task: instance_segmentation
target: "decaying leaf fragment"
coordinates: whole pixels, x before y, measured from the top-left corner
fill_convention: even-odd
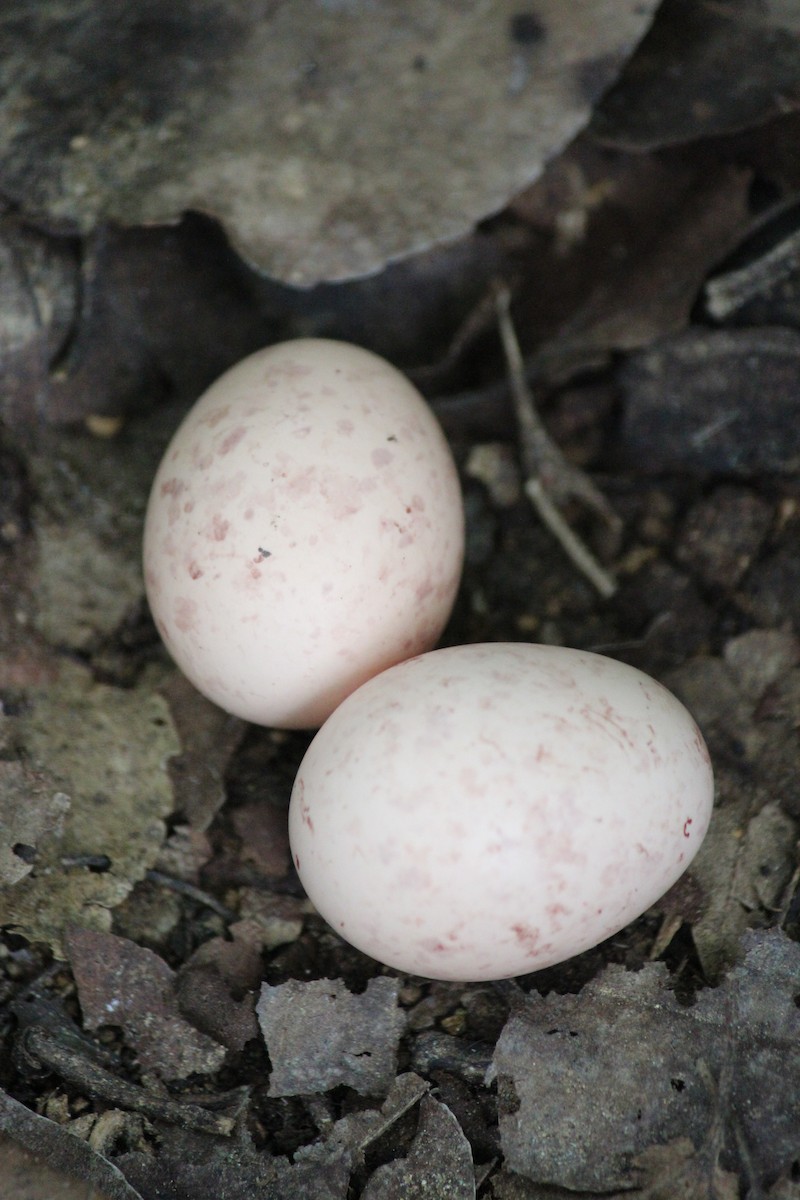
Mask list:
[[[705,894],[703,913],[692,923],[692,936],[707,977],[713,981],[734,958],[741,935],[759,915],[779,907],[781,897],[794,869],[796,857],[797,824],[772,801],[753,814],[750,800],[744,797],[725,805],[715,813],[705,841],[692,866],[692,875]]]
[[[595,120],[593,129],[602,139],[637,151],[692,141],[764,124],[771,118],[799,107],[797,39],[800,28],[800,13],[792,0],[737,0],[736,4],[698,3],[693,0],[675,0],[663,6],[637,59],[636,67],[607,98]]]
[[[623,462],[642,472],[734,472],[743,475],[771,472],[791,475],[800,465],[800,336],[795,330],[772,328],[709,331],[694,327],[629,356],[620,374],[624,403],[619,450]]]
[[[72,223],[84,232],[106,219],[135,225],[171,221],[188,209],[217,215],[244,256],[276,278],[299,284],[364,275],[411,251],[463,234],[474,222],[503,207],[590,118],[591,109],[648,27],[657,0],[584,0],[579,7],[541,0],[528,12],[515,0],[323,4],[310,0],[267,5],[251,0],[233,5],[182,0],[166,9],[156,0],[113,11],[99,0],[81,0],[66,7],[51,0],[23,0],[0,19],[8,84],[0,99],[0,191],[27,212]]]
[[[418,1129],[408,1154],[405,1158],[378,1168],[370,1178],[362,1194],[362,1200],[420,1200],[431,1195],[445,1197],[449,1200],[474,1200],[476,1193],[475,1179],[470,1146],[456,1119],[447,1106],[430,1096],[424,1096],[421,1101]]]
[[[62,833],[64,819],[70,804],[69,797],[56,787],[50,786],[46,777],[32,771],[24,763],[0,759],[0,886],[17,883],[30,873],[36,860],[40,842],[48,838],[58,840]]]
[[[48,942],[57,954],[62,954],[62,931],[71,924],[106,930],[110,927],[110,909],[120,902],[154,862],[165,835],[164,819],[172,809],[172,793],[166,761],[180,749],[165,701],[145,684],[127,691],[94,683],[87,669],[64,662],[58,680],[39,691],[29,691],[27,709],[18,719],[18,744],[33,769],[46,770],[72,802],[60,839],[49,841],[35,860],[32,871],[15,885],[0,891],[0,923],[34,941]]]
[[[800,1012],[795,1001],[800,970],[800,947],[779,931],[746,935],[746,956],[718,988],[702,990],[693,1006],[683,1007],[669,989],[666,967],[648,965],[636,974],[612,965],[575,995],[531,996],[510,1018],[497,1044],[494,1065],[498,1085],[501,1143],[509,1168],[537,1182],[551,1182],[574,1189],[607,1192],[629,1188],[637,1182],[631,1162],[653,1145],[689,1138],[696,1149],[703,1145],[715,1120],[720,1123],[720,1143],[728,1162],[734,1164],[763,1187],[796,1157],[800,1064],[795,1051],[800,1031]]]
[[[38,551],[30,586],[36,603],[32,623],[51,645],[85,651],[115,631],[128,613],[139,605],[144,592],[141,565],[141,530],[152,478],[176,415],[167,407],[152,420],[131,425],[119,439],[101,441],[84,432],[67,438],[46,426],[36,431],[36,449],[25,456],[36,498],[32,515]]]
[[[667,684],[687,704],[703,730],[716,766],[716,803],[707,835],[688,873],[702,894],[699,912],[692,915],[692,935],[706,976],[712,983],[738,956],[741,934],[751,926],[762,924],[781,907],[783,895],[795,869],[798,831],[797,815],[800,700],[800,677],[797,640],[786,630],[753,630],[726,643],[723,658],[697,656],[668,675]],[[785,707],[776,699],[786,697]]]
[[[386,976],[379,976],[369,981],[364,994],[353,995],[340,980],[318,980],[306,983],[292,980],[279,986],[263,985],[257,1013],[273,1066],[269,1091],[270,1096],[285,1096],[328,1090],[343,1083],[366,1095],[386,1094],[394,1078],[398,1044],[405,1022],[404,1014],[397,1004],[399,981]]]
[[[183,1079],[193,1074],[211,1074],[221,1066],[226,1054],[224,1047],[189,1024],[180,1013],[175,974],[159,956],[127,939],[92,930],[72,928],[68,930],[65,937],[70,963],[76,980],[85,1026],[92,1031],[107,1025],[122,1026],[128,1043],[135,1049],[140,1066],[169,1079]]]
[[[39,1162],[44,1161],[53,1171],[66,1174],[81,1182],[85,1196],[87,1187],[95,1189],[96,1200],[142,1200],[140,1193],[126,1181],[122,1173],[103,1156],[95,1152],[87,1142],[59,1124],[35,1113],[0,1090],[0,1133],[5,1134],[4,1142],[0,1142],[0,1161],[2,1161],[2,1146],[7,1138],[8,1144],[21,1146],[30,1151]],[[6,1184],[10,1178],[4,1170],[2,1178]],[[70,1194],[59,1191],[57,1195]]]

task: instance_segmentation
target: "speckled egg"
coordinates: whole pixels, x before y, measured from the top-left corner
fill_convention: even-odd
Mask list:
[[[385,667],[433,647],[448,619],[460,580],[464,537],[462,496],[450,449],[431,410],[408,380],[382,358],[355,346],[322,339],[301,339],[270,347],[243,360],[215,382],[190,411],[169,444],[154,481],[145,523],[144,568],[148,599],[158,629],[175,662],[198,689],[229,712],[259,724],[289,728],[316,728],[351,691]]]
[[[290,837],[296,868],[312,902],[340,936],[383,963],[412,974],[455,981],[496,979],[534,971],[573,956],[609,937],[652,905],[678,878],[695,855],[707,829],[713,802],[712,770],[704,741],[690,714],[670,692],[642,672],[605,657],[578,650],[532,644],[482,644],[440,649],[393,667],[352,693],[318,732],[301,763],[290,805]]]

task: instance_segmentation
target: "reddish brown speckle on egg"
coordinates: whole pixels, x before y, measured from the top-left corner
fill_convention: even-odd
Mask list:
[[[175,624],[178,630],[185,633],[190,632],[194,630],[197,616],[198,608],[196,601],[187,597],[179,597],[176,602],[175,607]]]
[[[228,455],[242,440],[246,435],[248,431],[246,427],[240,425],[228,433],[222,440],[218,448],[217,453],[222,457]]]
[[[222,517],[220,514],[214,514],[212,521],[211,537],[216,541],[223,541],[227,537],[230,526],[230,522]]]
[[[184,491],[186,486],[184,482],[178,479],[173,477],[162,483],[160,489],[161,496],[172,496],[176,498]]]

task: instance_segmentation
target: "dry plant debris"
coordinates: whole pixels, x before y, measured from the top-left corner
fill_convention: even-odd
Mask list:
[[[800,108],[797,69],[797,38],[800,31],[800,15],[794,5],[780,0],[742,0],[734,7],[712,3],[695,4],[692,0],[673,0],[663,5],[637,60],[637,73],[616,87],[600,106],[594,122],[598,137],[641,150],[723,134],[763,124],[772,117]],[[729,64],[736,61],[749,63],[746,72],[730,73]],[[679,71],[680,87],[673,85]]]
[[[225,1059],[225,1048],[193,1028],[180,1013],[174,973],[156,954],[124,938],[91,930],[72,928],[66,934],[66,947],[76,982],[85,1028],[93,1030],[110,1025],[122,1027],[127,1042],[135,1051],[140,1068],[169,1080],[184,1079],[191,1075],[214,1074]]]
[[[266,6],[249,2],[227,10],[211,2],[177,5],[166,15],[156,2],[113,17],[98,0],[83,0],[66,12],[57,4],[27,1],[3,19],[7,81],[0,116],[4,154],[0,163],[0,191],[31,216],[69,224],[85,233],[99,222],[166,223],[190,209],[217,215],[244,257],[272,276],[302,285],[371,273],[397,257],[464,233],[473,222],[502,208],[589,119],[591,109],[647,28],[657,0],[585,0],[578,12],[554,0],[539,0],[534,11],[522,14],[515,0],[445,6],[425,0],[377,8],[361,3],[327,9],[309,0]]]
[[[19,750],[35,769],[48,771],[71,800],[60,837],[55,830],[36,854],[32,871],[11,888],[0,890],[0,923],[32,940],[46,942],[63,955],[63,930],[72,923],[106,931],[111,925],[110,908],[120,903],[155,860],[165,836],[164,821],[172,809],[172,793],[165,761],[180,749],[165,701],[146,684],[127,691],[96,683],[86,668],[64,661],[57,681],[37,692],[28,693],[28,709],[17,718]],[[27,792],[24,778],[16,798],[18,806],[25,807]]]
[[[395,980],[381,976],[370,980],[363,995],[353,995],[337,980],[320,980],[309,983],[290,982],[273,987],[263,983],[256,1010],[272,1064],[269,1095],[283,1096],[325,1091],[340,1085],[346,1085],[365,1095],[386,1094],[395,1076],[398,1044],[405,1023],[402,1011],[395,1006],[400,984]]]
[[[512,1200],[596,1200],[797,1200],[800,755],[800,445],[797,438],[800,317],[797,16],[781,0],[728,4],[391,6],[365,21],[363,4],[138,6],[112,22],[95,0],[63,8],[27,0],[2,14],[0,127],[17,131],[0,156],[0,1186],[39,1200],[71,1186],[116,1200],[346,1200],[424,1196]],[[467,570],[446,641],[542,640],[600,650],[639,666],[674,689],[698,718],[714,758],[719,793],[707,844],[691,870],[651,912],[594,950],[529,978],[473,987],[394,975],[339,940],[305,899],[286,852],[285,806],[308,736],[242,727],[194,694],[167,663],[143,604],[138,540],[154,465],[187,405],[227,366],[265,343],[308,333],[354,340],[411,369],[443,420],[462,471],[468,523]],[[618,582],[603,599],[532,515],[522,482],[544,476],[565,523]],[[252,127],[197,181],[232,109],[243,119],[255,104],[284,140],[279,153]],[[498,330],[495,279],[507,281],[518,351],[513,397]],[[243,93],[267,37],[277,104]],[[618,541],[582,487],[588,482],[620,518]],[[325,133],[330,156],[311,168],[305,155]],[[108,224],[112,206],[123,221],[176,217],[171,225]],[[423,244],[428,250],[383,267],[387,257]],[[202,125],[187,154],[180,132]],[[586,48],[598,20],[606,40]],[[233,63],[229,88],[214,82]]]
[[[669,993],[664,965],[650,965],[635,973],[611,965],[576,996],[530,996],[510,1019],[498,1042],[494,1063],[498,1084],[501,1141],[507,1165],[538,1182],[556,1182],[571,1189],[606,1193],[639,1184],[632,1160],[651,1146],[687,1137],[699,1154],[719,1114],[722,1125],[720,1144],[747,1179],[760,1180],[796,1154],[796,1109],[777,1098],[798,1093],[797,1062],[790,1049],[800,1034],[800,1014],[795,999],[800,961],[798,946],[779,932],[749,935],[747,955],[718,988],[701,992],[689,1007]]]
[[[623,462],[656,473],[673,470],[729,472],[745,475],[767,471],[796,475],[800,462],[800,334],[790,329],[757,328],[745,330],[717,331],[689,330],[632,355],[620,374],[626,400],[619,450]]]

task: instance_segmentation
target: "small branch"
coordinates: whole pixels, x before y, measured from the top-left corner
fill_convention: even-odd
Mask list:
[[[574,532],[547,495],[539,478],[531,477],[525,483],[524,490],[536,509],[541,520],[560,543],[562,547],[574,564],[589,580],[603,598],[607,599],[614,595],[617,589],[616,580],[599,563],[585,544]]]
[[[182,1103],[157,1096],[138,1086],[117,1077],[65,1044],[41,1025],[30,1025],[20,1036],[17,1046],[18,1063],[26,1062],[35,1070],[46,1069],[92,1097],[119,1108],[140,1113],[150,1119],[163,1121],[180,1127],[221,1136],[231,1136],[235,1123],[231,1117],[216,1114],[191,1104]]]
[[[605,599],[615,594],[617,584],[611,574],[603,568],[586,545],[570,527],[556,506],[571,498],[578,499],[603,519],[612,530],[619,532],[621,523],[603,494],[582,471],[568,463],[542,423],[529,386],[524,362],[510,313],[510,290],[504,285],[499,285],[495,292],[496,311],[519,432],[521,461],[526,478],[525,491],[542,521],[559,542],[572,561]]]

